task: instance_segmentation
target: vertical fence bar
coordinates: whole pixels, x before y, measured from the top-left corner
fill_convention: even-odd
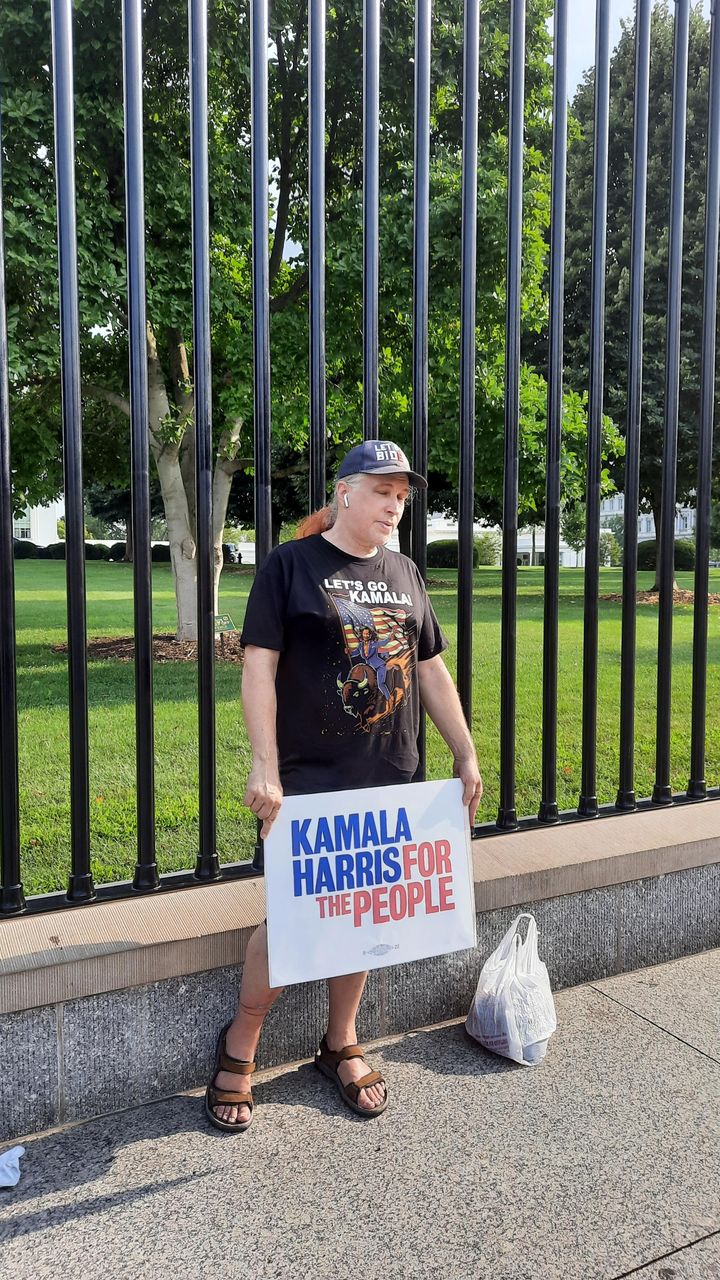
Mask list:
[[[122,0],[125,146],[126,230],[128,289],[131,431],[131,482],[133,557],[135,662],[137,860],[132,887],[137,891],[157,889],[160,884],[155,855],[153,672],[152,659],[152,583],[149,479],[149,428],[147,363],[143,143],[142,14],[141,0]]]
[[[75,198],[72,23],[72,0],[51,0],[59,277],[62,417],[65,502],[69,693],[71,822],[72,866],[67,895],[69,902],[80,903],[95,898],[90,860],[88,732],[84,535],[80,351]]]
[[[415,87],[413,287],[413,468],[422,475],[426,475],[428,460],[428,334],[430,113],[431,0],[417,0],[415,20]],[[427,491],[419,489],[412,504],[412,556],[424,579],[427,571]]]
[[[604,362],[604,322],[609,120],[609,83],[610,59],[609,36],[610,0],[598,0],[596,19],[593,190],[589,395],[586,493],[587,497],[584,585],[583,684],[581,789],[577,813],[591,818],[599,813],[596,791],[599,554],[602,425]]]
[[[363,55],[364,88],[363,95],[363,347],[364,439],[376,439],[379,431],[378,368],[379,224],[379,70],[380,48],[380,0],[363,0]]]
[[[310,369],[310,511],[324,506],[326,494],[326,391],[325,368],[325,39],[326,17],[325,0],[309,0],[309,211],[310,233],[309,253]]]
[[[428,304],[429,282],[429,181],[430,159],[430,77],[432,0],[417,0],[415,20],[414,149],[413,278],[413,468],[422,475],[426,475],[428,462]],[[420,488],[415,495],[411,510],[411,539],[412,557],[424,580],[427,575],[427,491]],[[421,774],[424,778],[426,752],[426,717],[421,713],[418,741]]]
[[[524,100],[525,0],[512,0],[510,11],[510,93],[506,333],[505,380],[505,425],[502,574],[500,777],[500,799],[497,826],[502,829],[512,829],[517,826],[515,799],[516,622],[519,449],[521,296]]]
[[[0,111],[0,856],[0,914],[17,914],[25,909],[20,863],[17,698],[16,662],[12,479],[10,449],[9,366],[5,279],[3,196],[2,123]]]
[[[472,723],[472,634],[475,435],[475,343],[476,287],[477,186],[479,43],[479,0],[465,0],[463,52],[463,123],[462,168],[460,388],[460,431],[458,537],[458,640],[457,685],[462,706],[468,725]]]
[[[660,593],[659,598],[656,741],[656,775],[652,796],[653,804],[671,804],[670,755],[672,658],[672,633],[677,442],[679,401],[682,262],[685,148],[690,0],[676,0],[673,70],[673,95],[669,251],[664,436],[661,505],[661,528],[658,543]]]
[[[271,488],[271,410],[270,387],[268,162],[268,0],[251,0],[251,108],[252,258],[254,411],[255,509],[256,533],[256,569],[260,567],[272,546]]]
[[[220,874],[216,846],[216,792],[214,633],[214,595],[212,473],[212,405],[209,282],[209,195],[207,87],[207,0],[189,0],[192,236],[194,409],[196,438],[196,516],[199,768],[199,849],[194,876],[200,880],[216,879]]]
[[[623,561],[620,710],[619,785],[616,801],[617,810],[635,809],[634,766],[637,557],[642,391],[643,295],[644,285],[649,96],[651,0],[638,0],[635,21],[635,61],[633,170],[628,359],[628,384],[624,494],[625,498]]]
[[[556,0],[554,15],[553,51],[553,124],[549,312],[548,391],[546,451],[546,505],[544,583],[543,673],[542,770],[542,793],[538,818],[543,822],[558,821],[557,790],[557,699],[558,677],[560,497],[560,467],[563,402],[563,349],[567,115],[567,36],[568,0]]]
[[[720,226],[720,38],[718,34],[717,0],[713,0],[711,20],[705,219],[703,329],[697,494],[696,560],[694,588],[694,611],[691,763],[687,794],[690,798],[701,799],[706,797],[705,760],[709,552],[716,339],[718,268],[718,238]]]
[[[254,421],[254,499],[256,528],[255,567],[257,572],[272,548],[271,466],[271,394],[269,300],[269,235],[268,190],[269,155],[268,130],[268,0],[251,0],[251,163],[253,335]],[[259,821],[252,868],[260,872],[265,864]]]

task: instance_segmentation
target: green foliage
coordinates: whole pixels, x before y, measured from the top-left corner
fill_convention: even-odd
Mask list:
[[[282,543],[294,540],[297,532],[299,521],[287,521],[282,524],[279,541]]]
[[[652,507],[657,527],[661,501],[661,479],[664,450],[665,344],[667,318],[668,216],[670,193],[674,6],[663,0],[654,7],[652,16],[644,316],[642,433],[640,463],[641,495]],[[697,477],[697,433],[702,326],[703,260],[709,48],[709,24],[696,4],[690,12],[690,29],[684,222],[681,381],[678,433],[677,497],[680,502],[691,501]],[[611,76],[605,327],[605,410],[625,431],[627,391],[635,46],[633,21],[624,22],[621,37],[611,59]],[[594,77],[589,71],[574,100],[575,136],[568,158],[567,263],[566,272],[565,361],[568,383],[580,392],[588,386],[591,253]],[[715,457],[720,449],[716,434]]]
[[[18,495],[33,502],[61,490],[52,96],[49,10],[41,0],[18,0],[0,10],[6,162],[5,169],[13,450]],[[118,410],[128,391],[127,323],[120,30],[116,0],[77,0],[74,25],[79,277],[82,346],[84,462],[87,484],[129,498],[128,417]],[[272,9],[269,109],[270,152],[277,176],[270,252],[274,532],[307,510],[308,477],[307,8],[305,0],[277,0]],[[231,510],[236,520],[252,524],[252,335],[250,243],[249,14],[240,0],[215,0],[210,28],[209,117],[213,419],[216,453],[224,431],[241,423]],[[152,0],[145,6],[145,142],[148,309],[172,409],[166,423],[167,448],[176,447],[192,386],[187,32],[184,14]],[[328,8],[326,201],[327,413],[330,467],[362,434],[362,118],[352,104],[362,83],[362,3]],[[433,144],[430,200],[429,467],[432,506],[455,513],[457,500],[462,87],[462,12],[458,4],[441,0],[435,11],[431,107]],[[507,0],[481,0],[476,369],[476,514],[494,522],[502,517],[509,21]],[[380,370],[381,433],[410,446],[412,407],[413,2],[399,0],[385,10],[382,31]],[[551,0],[528,0],[527,13],[522,325],[525,341],[547,324],[546,239],[549,222],[551,65],[548,61]],[[524,363],[521,376],[520,519],[537,524],[544,507],[546,385],[543,376]],[[586,404],[569,388],[564,403],[562,468],[564,493],[579,499],[584,484]],[[127,520],[98,497],[89,507],[98,518]],[[622,446],[609,425],[603,447],[608,462]],[[188,351],[190,367],[183,373],[179,356]]]
[[[458,568],[458,539],[441,539],[429,543],[427,549],[427,566],[435,568]],[[473,567],[478,568],[480,561],[478,548],[476,544],[473,548]]]
[[[66,538],[66,521],[64,517],[60,517],[57,522],[57,535],[59,539],[64,541]],[[95,536],[106,536],[103,534],[96,534],[89,529],[87,522],[84,525],[84,539],[87,541],[92,541]]]
[[[223,542],[231,543],[250,542],[255,542],[255,530],[251,528],[244,528],[240,526],[225,525],[222,537]]]
[[[85,542],[85,560],[110,560],[110,548],[103,543]]]
[[[39,550],[36,544],[27,539],[16,539],[13,544],[13,553],[15,559],[37,559]]]
[[[151,558],[154,563],[170,563],[171,559],[170,549],[169,545],[162,543],[158,543],[152,546],[151,554]]]
[[[614,535],[618,543],[622,546],[624,535],[624,529],[625,523],[624,516],[617,514],[606,518],[604,521],[604,527],[610,530]]]
[[[599,551],[600,565],[614,567],[621,565],[622,561],[622,550],[612,530],[606,529],[600,531],[599,546]]]
[[[685,540],[676,540],[674,546],[674,566],[676,570],[690,570],[695,568],[695,546],[693,542]],[[639,569],[648,570],[655,570],[657,566],[657,539],[642,540],[638,545],[637,564]]]
[[[586,513],[584,504],[579,502],[572,505],[566,505],[561,509],[560,528],[562,538],[571,549],[578,553],[584,549],[586,530]]]
[[[124,560],[126,553],[126,542],[115,542],[109,549],[109,560],[116,562],[120,562]]]
[[[475,550],[477,554],[477,564],[481,566],[499,565],[501,557],[501,539],[495,531],[487,531],[475,537]]]

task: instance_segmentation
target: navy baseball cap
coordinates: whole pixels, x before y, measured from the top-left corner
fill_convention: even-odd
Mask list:
[[[389,474],[405,473],[411,485],[423,489],[427,489],[427,480],[411,469],[409,462],[403,450],[393,442],[380,440],[369,440],[351,449],[343,459],[336,474],[336,479],[341,479],[354,474],[367,473],[382,475]]]

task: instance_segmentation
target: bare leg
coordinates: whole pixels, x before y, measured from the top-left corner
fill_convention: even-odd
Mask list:
[[[326,1041],[329,1049],[335,1052],[349,1045],[357,1043],[356,1016],[367,978],[367,972],[328,979],[329,1013]],[[340,1063],[338,1073],[344,1085],[360,1078],[368,1072],[368,1067],[361,1059],[352,1059]],[[383,1085],[377,1084],[360,1091],[357,1102],[361,1107],[372,1110],[385,1100],[385,1091]]]
[[[227,1033],[226,1042],[227,1053],[232,1057],[245,1061],[254,1061],[263,1023],[268,1011],[283,989],[269,987],[266,926],[263,922],[253,934],[248,944],[243,970],[238,1011]],[[217,1088],[242,1092],[251,1090],[252,1077],[220,1071],[213,1082]],[[249,1118],[249,1107],[219,1104],[214,1109],[215,1114],[221,1119],[230,1123],[242,1123]]]

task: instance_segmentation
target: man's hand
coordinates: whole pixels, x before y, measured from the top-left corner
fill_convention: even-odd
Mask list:
[[[282,804],[283,794],[279,779],[276,775],[270,775],[263,765],[254,765],[249,775],[244,802],[263,824],[260,832],[261,840],[266,838]]]
[[[468,809],[470,825],[474,826],[477,810],[483,794],[483,785],[479,770],[477,759],[474,754],[456,758],[454,762],[453,776],[460,779],[464,785],[463,802]]]

